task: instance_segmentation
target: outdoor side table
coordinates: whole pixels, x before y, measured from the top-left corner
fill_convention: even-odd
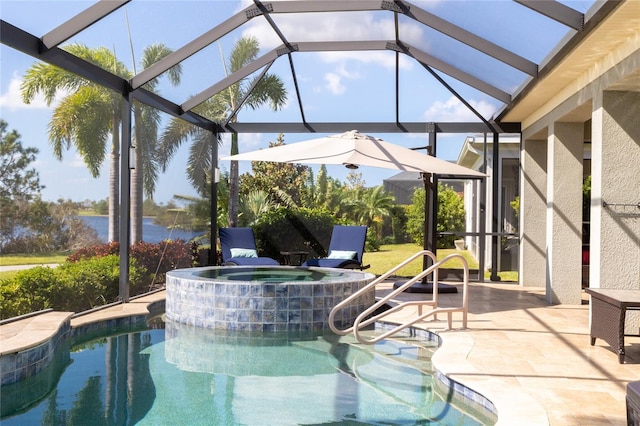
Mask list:
[[[625,319],[627,310],[636,310],[640,309],[640,290],[626,289],[601,289],[587,288],[585,291],[591,296],[590,307],[590,331],[591,345],[594,345],[596,338],[601,338],[611,346],[618,353],[619,363],[624,363],[625,352],[624,345],[624,339]]]
[[[298,256],[298,261],[295,265],[301,265],[306,259],[309,253],[310,252],[304,251],[282,251],[279,253],[283,256],[285,264],[286,265],[293,265],[292,260],[292,256]]]

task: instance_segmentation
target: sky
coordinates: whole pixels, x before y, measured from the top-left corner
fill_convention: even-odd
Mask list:
[[[395,53],[382,52],[348,52],[296,53],[292,55],[306,118],[308,122],[372,121],[391,122],[395,120]],[[23,145],[40,149],[35,166],[39,173],[44,200],[70,199],[74,201],[106,199],[108,192],[108,160],[103,163],[99,179],[92,178],[78,153],[72,148],[64,152],[62,162],[53,157],[47,131],[56,102],[48,106],[40,96],[28,105],[21,101],[20,87],[24,74],[36,60],[0,43],[0,117],[8,123],[8,129],[19,131]],[[141,67],[136,61],[144,47],[159,42],[175,50],[253,2],[244,1],[190,1],[176,2],[135,0],[69,40],[93,47],[103,46],[112,49],[130,70]],[[567,30],[511,2],[497,1],[454,2],[443,0],[429,0],[415,3],[507,48],[516,50],[534,62],[540,62]],[[274,15],[274,19],[290,41],[363,40],[390,40],[394,38],[393,15],[387,12],[359,12],[344,14]],[[183,75],[180,87],[173,87],[161,76],[159,93],[178,105],[225,76],[221,55],[226,57],[239,37],[253,35],[260,41],[261,55],[282,44],[263,18],[256,18],[183,62]],[[399,88],[401,121],[432,121],[437,122],[478,121],[477,117],[411,58],[401,55]],[[2,19],[40,37],[93,3],[84,1],[14,1],[0,0],[0,15]],[[454,48],[452,41],[411,20],[401,17],[401,38],[414,46],[444,58],[470,72],[479,73],[497,65],[470,49]],[[285,106],[281,111],[243,109],[239,114],[241,122],[300,122],[301,115],[287,55],[282,55],[268,71],[283,79],[289,95]],[[196,195],[185,175],[188,146],[184,145],[158,180],[153,200],[166,204],[175,194]],[[487,120],[502,107],[502,103],[477,90],[443,76]],[[466,134],[439,135],[437,157],[456,161]],[[485,73],[490,83],[510,93],[523,82],[523,74],[506,69],[500,73]],[[277,138],[277,134],[240,134],[239,139],[240,153],[265,148]],[[427,145],[427,133],[419,134],[378,134],[372,135],[409,148]],[[367,186],[381,185],[384,178],[395,175],[396,171],[363,167],[358,170]],[[285,143],[289,144],[317,137],[324,134],[284,134]],[[329,176],[345,181],[348,170],[340,166],[329,166]],[[500,19],[495,10],[523,14],[518,23]],[[218,152],[221,158],[229,154],[230,139],[226,135]],[[573,2],[572,7],[585,10],[589,2]],[[240,173],[250,171],[250,163],[241,162]],[[222,161],[219,168],[229,170],[228,162]],[[468,13],[460,15],[458,7],[467,7]],[[500,22],[501,31],[496,31],[495,22]]]

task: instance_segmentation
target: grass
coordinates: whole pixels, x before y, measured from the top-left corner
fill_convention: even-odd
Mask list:
[[[70,254],[66,252],[53,252],[55,253],[21,254],[9,254],[0,256],[0,266],[25,265],[42,264],[59,263],[63,263]]]
[[[54,252],[56,253],[44,254],[41,253],[37,254],[9,254],[0,256],[0,266],[28,265],[51,264],[56,264],[65,262],[69,254],[65,252]],[[11,279],[20,271],[4,271],[0,273],[0,280],[6,280]]]
[[[416,244],[409,243],[403,244],[385,245],[381,246],[379,251],[375,252],[366,252],[363,257],[364,264],[369,264],[372,266],[367,271],[377,275],[381,275],[421,250]],[[455,252],[464,256],[468,263],[470,268],[474,269],[478,267],[477,263],[468,251],[457,251],[454,249],[444,250],[442,249],[437,252],[438,261]],[[422,269],[422,258],[420,257],[395,273],[401,276],[416,276]],[[452,259],[444,264],[443,267],[452,268],[462,268],[461,262],[456,259]]]
[[[377,275],[381,275],[402,262],[422,249],[415,244],[409,243],[407,244],[382,245],[379,251],[375,252],[366,252],[363,257],[363,263],[372,265],[366,271]],[[478,269],[478,263],[468,251],[460,251],[453,249],[439,249],[436,257],[440,260],[453,253],[460,254],[466,259],[470,269]],[[422,271],[422,258],[418,258],[403,268],[397,271],[395,275],[401,276],[412,277]],[[497,273],[502,281],[518,281],[518,271],[505,271]],[[457,259],[453,259],[442,265],[446,268],[458,269],[462,268],[461,262]],[[490,273],[485,270],[485,279],[489,279]]]

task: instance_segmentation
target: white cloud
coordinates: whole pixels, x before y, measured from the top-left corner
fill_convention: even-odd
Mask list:
[[[333,72],[325,73],[323,78],[325,82],[324,87],[329,90],[329,92],[335,95],[340,95],[345,93],[347,89],[346,85],[343,84],[344,80],[353,80],[363,78],[356,65],[353,69],[348,69],[346,63],[343,62],[338,64],[337,69]]]
[[[327,73],[323,76],[326,83],[325,86],[332,94],[336,95],[340,95],[346,93],[346,86],[342,82],[342,77],[335,73]]]
[[[283,14],[273,15],[279,28],[287,40],[292,43],[318,41],[351,41],[372,40],[379,41],[395,39],[395,30],[393,17],[392,13],[355,12],[344,13],[326,13],[290,14]],[[348,60],[370,64],[377,64],[387,68],[395,67],[395,56],[387,51],[353,51],[351,52],[322,52],[319,56],[323,62],[344,64]],[[267,23],[263,20],[255,19],[248,24],[248,28],[243,31],[243,36],[255,36],[259,41],[262,49],[272,49],[282,44],[281,40]],[[402,38],[409,43],[416,42],[423,39],[423,31],[419,24],[411,22],[405,22],[402,26]],[[412,67],[413,61],[401,54],[400,67],[407,69]]]
[[[28,109],[32,110],[39,109],[50,109],[51,107],[47,105],[45,99],[39,92],[29,104],[25,104],[22,100],[20,89],[22,82],[22,80],[15,72],[8,85],[7,92],[0,95],[0,109],[11,111],[24,110]],[[62,93],[57,95],[51,106],[55,106],[62,97],[67,95]]]
[[[268,146],[268,142],[264,142],[264,135],[261,133],[244,133],[239,135],[238,144],[240,153],[252,151]],[[224,133],[221,135],[222,143],[219,147],[218,154],[219,158],[230,155],[231,147],[231,133]]]
[[[457,122],[474,121],[479,121],[478,117],[455,97],[451,97],[445,102],[438,101],[434,103],[425,111],[424,116],[427,121]],[[483,100],[479,101],[469,100],[467,102],[479,113],[486,119],[490,118],[496,110],[496,106],[489,103]]]

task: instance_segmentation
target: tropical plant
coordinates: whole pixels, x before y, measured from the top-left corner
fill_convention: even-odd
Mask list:
[[[98,177],[108,148],[109,135],[111,135],[109,192],[109,239],[117,242],[119,230],[118,224],[119,214],[119,165],[120,141],[118,129],[121,121],[121,95],[53,65],[37,62],[26,71],[21,87],[22,98],[25,103],[30,103],[38,93],[43,94],[47,105],[51,105],[59,94],[66,94],[55,107],[49,126],[49,141],[56,157],[62,161],[64,151],[70,149],[73,144],[84,160],[92,177]],[[125,65],[117,59],[111,51],[103,47],[93,49],[81,44],[72,44],[64,48],[70,53],[124,78],[129,78]],[[76,118],[83,117],[82,121]]]
[[[322,208],[333,213],[340,217],[344,212],[341,208],[346,196],[346,187],[339,179],[328,177],[326,165],[322,164],[320,167],[317,175],[314,180],[313,170],[309,168],[309,176],[305,191],[303,193],[303,197],[301,205],[310,208]]]
[[[276,111],[286,103],[286,90],[280,77],[268,73],[260,77],[243,79],[218,93],[194,109],[194,111],[214,121],[229,120],[233,122],[237,121],[238,109],[245,106],[255,109],[267,103]],[[213,155],[215,137],[210,131],[194,126],[176,117],[171,121],[161,138],[161,163],[165,169],[179,147],[189,138],[193,140],[190,150],[187,172],[188,179],[201,195],[205,195],[211,167],[211,159]],[[259,52],[259,43],[255,37],[243,37],[236,42],[225,66],[226,73],[233,73],[255,60]],[[238,165],[235,161],[230,164],[229,181],[229,213],[228,222],[229,226],[237,226],[239,207],[239,184]],[[231,154],[238,154],[238,134],[233,132],[231,139]]]
[[[109,241],[117,241],[119,237],[120,138],[119,133],[122,99],[121,95],[67,71],[50,64],[36,63],[26,71],[21,88],[22,100],[28,104],[41,92],[44,96],[47,105],[51,105],[59,94],[65,95],[55,107],[49,126],[49,139],[56,157],[62,161],[64,151],[74,146],[84,160],[91,175],[95,178],[99,176],[101,166],[106,156],[110,135],[109,220]],[[153,151],[147,148],[157,140],[158,113],[150,108],[138,105],[134,111],[136,127],[134,131],[135,142],[140,148],[137,157],[136,170],[132,175],[132,191],[133,195],[132,212],[134,228],[134,239],[141,238],[142,210],[142,195],[138,188],[143,185],[137,174],[144,170],[145,189],[152,194],[157,174]],[[132,75],[107,47],[90,48],[82,44],[71,44],[64,49],[70,53],[126,79]],[[147,67],[172,51],[160,44],[146,48],[143,57],[143,66]],[[179,81],[180,67],[176,66],[167,73],[173,83]],[[152,91],[156,87],[156,81],[152,80],[144,86]]]
[[[385,191],[382,185],[354,192],[358,197],[352,201],[351,206],[352,219],[356,223],[368,226],[369,230],[381,238],[381,228],[383,219],[390,216],[395,200],[393,196]]]
[[[242,200],[240,206],[240,211],[241,211],[239,219],[243,226],[252,226],[260,217],[271,209],[275,204],[270,200],[268,192],[260,190],[255,190],[248,193]]]

